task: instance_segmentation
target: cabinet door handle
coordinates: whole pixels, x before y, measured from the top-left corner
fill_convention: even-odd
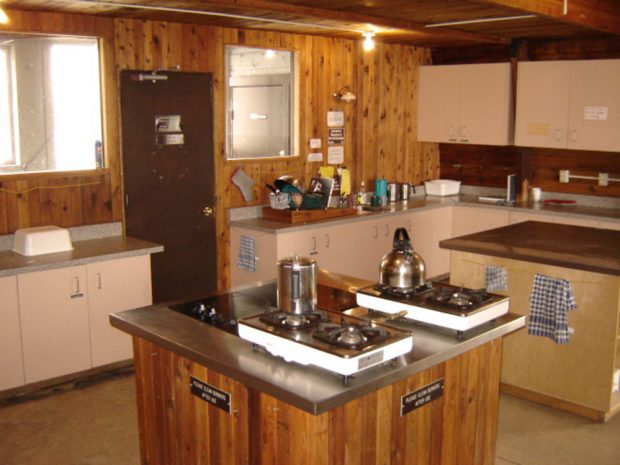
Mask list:
[[[558,128],[555,131],[555,138],[558,142],[562,140],[562,129]]]
[[[408,228],[407,228],[409,232],[411,232],[412,226],[411,220],[407,220]]]
[[[313,245],[312,247],[312,251],[316,251],[317,247],[317,240],[315,236],[312,236]]]
[[[383,225],[385,226],[385,237],[388,237],[389,235],[389,225],[387,224]]]
[[[571,142],[577,142],[578,137],[578,133],[577,129],[572,129],[571,132]]]
[[[330,247],[330,238],[329,234],[325,234],[325,247],[328,248]]]
[[[451,141],[456,141],[457,139],[455,136],[455,130],[454,126],[450,125],[448,129],[448,140]]]
[[[374,232],[375,230],[374,238],[377,239],[378,237],[378,226],[376,225],[374,225]]]
[[[80,280],[78,276],[74,276],[74,285],[72,295],[71,293],[70,298],[79,298],[83,296],[81,292],[80,285]]]
[[[96,274],[97,278],[97,289],[102,289],[102,278],[101,273],[97,272]]]
[[[460,141],[463,142],[468,142],[467,130],[466,126],[462,126],[460,129]]]

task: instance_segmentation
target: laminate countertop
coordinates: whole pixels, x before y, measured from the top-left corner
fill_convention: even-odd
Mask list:
[[[440,247],[447,249],[519,260],[620,276],[620,231],[532,221],[520,223],[441,241]]]
[[[154,243],[125,236],[114,236],[73,242],[74,249],[69,251],[45,254],[36,256],[24,256],[10,250],[0,251],[0,277],[32,272],[85,264],[94,262],[148,254],[160,252],[164,250],[163,246]]]
[[[293,224],[260,217],[230,220],[229,225],[233,227],[238,227],[263,232],[277,234],[294,232],[317,227],[317,225],[330,225],[344,224],[376,218],[401,215],[423,210],[452,207],[470,207],[514,213],[524,213],[546,217],[582,220],[600,221],[620,224],[620,208],[607,208],[575,204],[571,205],[561,205],[527,202],[518,202],[513,205],[493,204],[479,201],[478,196],[461,194],[459,195],[442,197],[434,196],[419,196],[409,200],[390,203],[385,207],[369,209],[360,209],[356,215],[351,215],[311,222]]]

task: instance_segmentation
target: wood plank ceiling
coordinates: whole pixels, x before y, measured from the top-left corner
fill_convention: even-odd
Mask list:
[[[620,2],[613,0],[291,0],[22,0],[3,0],[2,5],[7,8],[65,12],[213,25],[228,27],[282,31],[296,33],[353,38],[361,37],[362,31],[374,31],[376,40],[432,48],[468,46],[479,44],[507,44],[516,39],[552,39],[620,36]],[[445,26],[437,26],[443,23],[457,23]]]

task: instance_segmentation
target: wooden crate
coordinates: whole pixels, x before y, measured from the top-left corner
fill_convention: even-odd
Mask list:
[[[281,210],[273,209],[270,207],[263,207],[262,214],[263,218],[295,224],[296,223],[303,223],[316,221],[358,214],[356,208],[334,208],[311,210]]]

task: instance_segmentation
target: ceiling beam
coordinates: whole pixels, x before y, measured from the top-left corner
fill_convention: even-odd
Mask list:
[[[535,14],[559,21],[574,24],[591,29],[616,35],[620,35],[620,3],[616,0],[468,0],[473,2],[511,8],[523,12]]]
[[[349,23],[368,24],[367,30],[372,30],[372,25],[382,28],[389,28],[396,29],[406,32],[413,32],[423,38],[464,41],[475,43],[498,44],[507,44],[509,40],[498,36],[476,33],[445,28],[438,30],[428,29],[425,25],[404,20],[383,18],[328,9],[323,9],[299,5],[266,0],[203,0],[190,3],[196,3],[196,9],[208,10],[210,5],[237,9],[243,11],[249,9],[261,10],[266,12],[296,15],[311,19],[320,19]],[[379,31],[376,37],[380,39],[381,34]],[[137,0],[137,3],[141,3],[145,0]]]

